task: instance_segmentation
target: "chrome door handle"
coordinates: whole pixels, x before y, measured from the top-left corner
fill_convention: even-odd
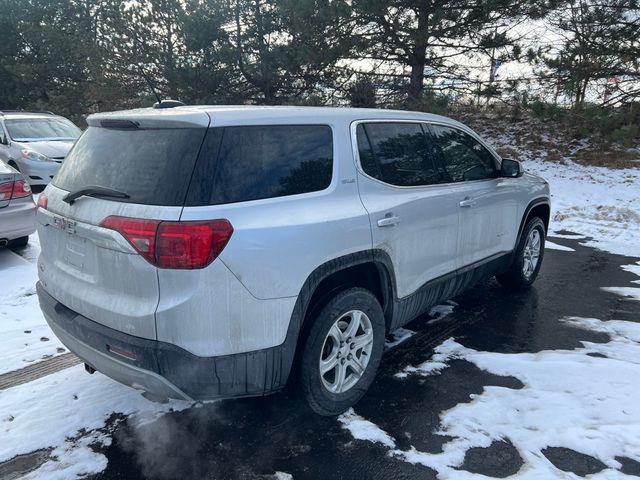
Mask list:
[[[475,205],[476,201],[468,197],[465,198],[465,199],[459,202],[459,206],[465,208],[469,208]]]
[[[388,216],[378,220],[377,223],[378,227],[384,227],[393,226],[399,223],[400,221],[400,217],[396,216]]]

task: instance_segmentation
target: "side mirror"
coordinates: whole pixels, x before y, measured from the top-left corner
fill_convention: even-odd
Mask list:
[[[501,170],[501,177],[513,178],[521,176],[523,172],[520,162],[510,159],[502,159]]]
[[[5,135],[4,134],[0,134],[0,144],[5,145],[9,144],[8,143]]]

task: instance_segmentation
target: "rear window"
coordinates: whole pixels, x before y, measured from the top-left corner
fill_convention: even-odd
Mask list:
[[[183,206],[195,163],[206,132],[206,128],[166,129],[115,129],[96,127],[89,127],[76,143],[63,163],[53,181],[55,186],[68,191],[75,191],[87,186],[101,186],[111,188],[128,194],[130,198],[117,200],[151,205]]]
[[[324,125],[274,125],[266,126],[222,127],[209,130],[195,171],[186,204],[190,206],[223,204],[292,195],[323,190],[331,184],[333,163],[333,144],[331,127]]]

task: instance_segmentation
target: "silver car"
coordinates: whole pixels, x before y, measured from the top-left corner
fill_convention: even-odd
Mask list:
[[[35,214],[36,208],[29,184],[20,173],[10,166],[0,163],[0,247],[10,246],[15,247],[21,247],[27,245],[30,234],[34,233],[36,229]]]
[[[494,274],[509,289],[528,289],[540,271],[550,210],[548,183],[523,171],[518,161],[503,159],[468,127],[448,118],[414,112],[358,109],[275,107],[164,107],[91,115],[89,125],[40,199],[37,220],[42,249],[38,262],[40,305],[51,327],[63,343],[85,361],[88,372],[99,371],[119,381],[160,397],[195,399],[263,395],[283,389],[293,370],[312,409],[325,416],[342,412],[361,398],[372,382],[381,359],[385,335],[427,311],[433,305]]]
[[[80,135],[82,131],[67,119],[47,112],[40,113],[0,111],[0,161],[12,166],[21,172],[32,186],[45,186],[51,181],[73,144]]]

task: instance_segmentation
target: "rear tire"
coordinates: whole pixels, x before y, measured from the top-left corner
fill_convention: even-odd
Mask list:
[[[312,410],[321,415],[327,416],[340,414],[359,401],[369,388],[375,377],[383,352],[385,333],[385,322],[382,308],[374,295],[368,290],[361,288],[351,288],[335,295],[320,312],[315,319],[305,343],[300,372],[300,380],[303,393]]]
[[[16,239],[10,241],[8,245],[11,248],[22,248],[27,246],[29,239],[28,235],[23,237],[20,237]]]
[[[542,220],[538,217],[534,217],[527,222],[523,231],[517,247],[514,253],[515,257],[512,264],[504,274],[495,276],[504,288],[515,291],[528,289],[536,279],[542,264],[544,254],[545,238],[545,226]]]

